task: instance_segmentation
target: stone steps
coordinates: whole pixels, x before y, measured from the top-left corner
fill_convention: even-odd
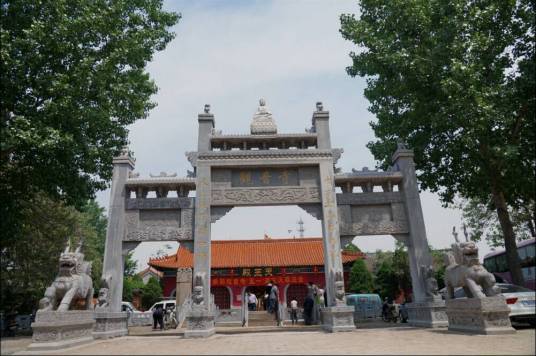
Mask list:
[[[263,326],[276,326],[275,314],[269,314],[268,312],[264,311],[252,311],[248,313],[248,326],[250,327]]]

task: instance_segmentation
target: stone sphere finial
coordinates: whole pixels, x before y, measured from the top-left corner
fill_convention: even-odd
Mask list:
[[[210,114],[210,104],[205,104],[204,109],[204,113],[208,114],[209,112]]]
[[[319,101],[317,102],[316,103],[316,107],[317,111],[323,111],[323,103]]]

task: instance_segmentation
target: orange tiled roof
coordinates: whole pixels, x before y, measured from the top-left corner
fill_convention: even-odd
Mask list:
[[[305,266],[324,265],[322,238],[298,238],[294,239],[278,239],[221,241],[211,241],[211,267],[216,268],[278,266]],[[185,248],[179,247],[176,254],[150,259],[148,265],[157,268],[166,268],[193,267],[193,254]],[[342,251],[343,263],[351,262],[364,255],[362,253]]]

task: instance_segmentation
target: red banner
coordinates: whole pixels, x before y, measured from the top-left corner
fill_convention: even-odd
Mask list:
[[[264,286],[272,281],[277,284],[302,284],[307,283],[308,280],[301,275],[293,275],[289,276],[281,276],[259,277],[211,277],[211,286]]]

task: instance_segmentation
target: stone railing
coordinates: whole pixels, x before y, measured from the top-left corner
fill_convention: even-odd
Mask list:
[[[402,181],[403,176],[401,172],[397,171],[386,171],[370,170],[365,166],[361,171],[353,169],[351,173],[340,173],[335,175],[335,185],[341,188],[343,193],[373,193],[376,187],[381,187],[381,191],[386,192],[390,192],[397,191],[399,185]],[[361,188],[361,191],[355,188]]]
[[[148,178],[141,178],[136,174],[132,174],[127,180],[125,184],[128,199],[133,191],[136,198],[147,198],[150,192],[155,192],[156,198],[166,198],[169,192],[176,192],[177,197],[187,197],[191,191],[195,191],[196,183],[194,178],[177,177],[174,175],[168,175],[162,172],[159,176],[155,176]]]
[[[128,322],[128,326],[143,326],[152,325],[153,321],[152,314],[152,312],[148,311],[147,312],[129,313]]]

